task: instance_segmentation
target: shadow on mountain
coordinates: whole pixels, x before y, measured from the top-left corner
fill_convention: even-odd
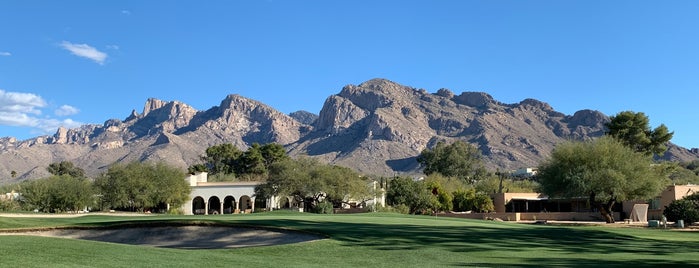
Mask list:
[[[406,158],[389,160],[385,161],[386,165],[388,165],[392,170],[401,171],[405,171],[403,172],[415,170],[419,167],[419,165],[417,161],[417,156],[413,156],[415,157],[410,157]]]

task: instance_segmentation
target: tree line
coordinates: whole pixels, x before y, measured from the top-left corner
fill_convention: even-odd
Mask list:
[[[86,177],[84,170],[67,161],[50,164],[46,169],[53,175],[47,178],[21,182],[17,184],[3,187],[6,192],[14,192],[21,193],[21,197],[15,200],[3,200],[0,204],[0,210],[31,210],[49,213],[72,212],[91,210],[107,210],[114,209],[132,211],[151,211],[166,212],[169,208],[179,208],[188,198],[191,189],[185,180],[186,174],[177,168],[161,163],[134,162],[127,164],[116,164],[109,167],[107,171],[93,180]]]

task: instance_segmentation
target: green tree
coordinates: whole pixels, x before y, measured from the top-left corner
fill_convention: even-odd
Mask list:
[[[11,173],[11,178],[16,178],[17,174],[18,173],[14,170],[12,170]]]
[[[440,180],[427,178],[429,179],[424,180],[428,190],[436,199],[438,203],[436,210],[439,211],[451,211],[453,208],[453,197],[452,192],[448,191],[442,184]]]
[[[475,188],[477,192],[490,193],[524,192],[528,193],[532,193],[537,191],[539,187],[538,181],[526,179],[517,179],[507,174],[500,173],[498,174],[489,174],[474,184]]]
[[[161,207],[168,204],[172,207],[178,207],[184,204],[190,193],[190,188],[185,179],[185,173],[178,169],[167,165],[163,163],[149,163],[133,162],[128,164],[117,164],[112,166],[100,177],[95,180],[95,186],[102,199],[104,205],[110,208],[121,209],[128,209],[132,211],[142,211],[149,209]]]
[[[672,201],[669,205],[665,207],[663,213],[669,221],[673,221],[682,220],[687,224],[691,224],[695,222],[699,221],[699,194],[695,193],[678,200]]]
[[[592,141],[578,142],[571,141],[558,145],[551,155],[539,168],[538,176],[543,192],[551,197],[565,197],[570,198],[584,196],[589,196],[590,204],[598,209],[608,224],[614,222],[611,209],[615,203],[621,201],[639,199],[647,199],[656,196],[664,185],[661,175],[652,166],[653,162],[650,156],[632,150],[613,138],[605,136]]]
[[[466,189],[458,190],[453,193],[453,207],[455,211],[463,212],[464,211],[470,211],[475,210],[475,203],[474,205],[475,197],[475,190],[471,188],[472,189]]]
[[[266,162],[263,156],[261,146],[255,142],[251,147],[246,150],[238,160],[237,163],[236,173],[240,175],[241,174],[247,174],[262,175],[267,172]]]
[[[332,202],[336,207],[350,199],[361,201],[369,195],[369,185],[367,180],[350,169],[342,167],[323,164],[314,159],[305,157],[297,159],[287,159],[276,162],[270,165],[268,178],[266,182],[256,187],[255,192],[258,197],[281,196],[291,196],[298,202],[303,202],[306,211],[314,211],[314,207],[323,201]]]
[[[227,144],[223,144],[212,146],[206,149],[206,156],[202,158],[204,159],[211,175],[220,174],[218,173],[228,174],[233,173],[235,168],[235,163],[239,157],[244,153],[230,143],[225,143]]]
[[[68,175],[74,177],[85,177],[85,173],[83,169],[75,166],[72,162],[68,161],[62,161],[58,163],[52,163],[47,167],[47,171],[52,174],[58,176],[64,175]]]
[[[693,171],[687,168],[684,164],[675,162],[665,161],[654,164],[654,168],[661,173],[663,177],[668,179],[671,184],[679,185],[682,184],[699,184],[699,176]]]
[[[276,162],[289,159],[283,146],[273,143],[262,145],[253,142],[252,146],[245,151],[241,151],[231,144],[223,144],[212,146],[206,149],[206,155],[201,158],[205,163],[191,165],[188,169],[188,173],[192,173],[207,171],[211,176],[212,181],[247,180],[265,180],[270,166]]]
[[[486,174],[480,151],[475,147],[463,141],[456,141],[448,146],[441,141],[432,149],[424,149],[416,160],[425,168],[423,172],[427,175],[438,173],[448,177],[456,177],[473,184]]]
[[[436,210],[441,205],[436,195],[435,196],[423,181],[414,181],[413,179],[404,177],[399,177],[390,180],[386,198],[387,204],[391,206],[397,206],[404,205],[408,207],[410,214],[430,213]]]
[[[453,198],[454,208],[455,211],[466,211],[485,212],[494,211],[494,206],[492,200],[489,195],[481,192],[477,192],[473,189],[468,189],[464,190],[459,190],[453,193],[454,199]]]
[[[289,157],[286,152],[286,151],[282,145],[275,143],[269,143],[260,147],[260,151],[263,158],[265,167],[268,168],[274,163],[280,161],[289,159]]]
[[[606,124],[608,130],[606,134],[611,136],[617,139],[637,152],[662,155],[667,150],[666,143],[672,139],[674,133],[668,131],[668,128],[663,124],[652,130],[649,124],[649,119],[644,113],[640,112],[636,113],[631,111],[624,111],[610,118],[610,122]]]
[[[36,209],[43,212],[51,212],[78,211],[94,204],[92,186],[91,182],[84,178],[80,177],[75,177],[65,174],[59,176],[55,175],[51,177],[32,181],[25,183],[22,187],[24,201],[32,209]]]

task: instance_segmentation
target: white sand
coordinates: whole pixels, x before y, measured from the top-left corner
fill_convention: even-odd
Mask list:
[[[0,235],[28,235],[89,240],[106,242],[159,247],[189,249],[212,249],[275,245],[294,243],[322,239],[322,236],[297,232],[285,231],[276,231],[259,229],[236,227],[208,226],[167,226],[165,227],[128,227],[116,229],[59,229],[17,232],[0,232]]]

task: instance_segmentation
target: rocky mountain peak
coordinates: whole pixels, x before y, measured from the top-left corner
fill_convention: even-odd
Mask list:
[[[139,116],[138,111],[137,113],[135,109],[133,109],[129,116],[123,121],[129,121],[139,118]]]
[[[293,112],[289,114],[289,116],[302,123],[302,124],[311,125],[318,119],[318,115],[312,113],[307,111],[301,110],[299,111]]]
[[[159,109],[166,105],[169,102],[153,98],[149,98],[146,102],[144,106],[143,112],[143,116],[144,116],[148,115],[151,111]]]
[[[605,124],[610,120],[608,116],[599,111],[587,109],[581,110],[574,113],[573,116],[568,119],[569,124],[572,126],[583,126],[594,127],[602,129],[606,129]]]
[[[476,108],[484,108],[491,104],[497,104],[497,103],[492,96],[486,93],[482,92],[464,92],[459,95],[452,98],[454,102],[464,105]]]
[[[178,129],[188,126],[193,117],[197,114],[198,111],[189,105],[176,101],[164,101],[152,98],[149,98],[145,105],[143,114],[139,116],[132,113],[132,116],[139,118],[129,127],[130,131],[139,136],[147,135],[155,130],[158,132],[173,132]]]
[[[527,98],[519,103],[520,106],[531,107],[532,107],[545,111],[554,111],[554,110],[549,104],[535,99],[529,98]]]
[[[450,99],[454,98],[455,94],[450,90],[445,88],[440,88],[435,94],[435,95],[440,96],[445,98]]]

